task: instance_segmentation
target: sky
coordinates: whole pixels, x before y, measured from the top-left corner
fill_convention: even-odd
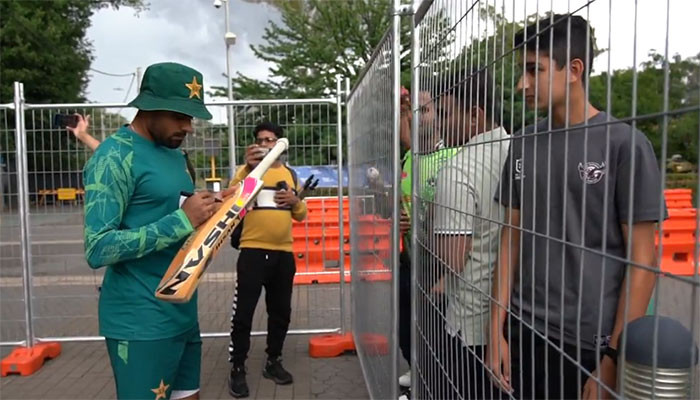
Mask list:
[[[137,14],[132,8],[108,9],[99,10],[92,18],[86,37],[92,42],[95,58],[92,64],[93,69],[114,74],[134,74],[139,66],[144,69],[150,64],[166,61],[179,62],[195,68],[203,74],[205,90],[210,90],[212,86],[226,86],[226,48],[224,40],[225,26],[224,7],[214,8],[212,0],[145,0],[150,4],[148,9]],[[264,29],[270,21],[280,22],[280,16],[277,9],[263,3],[253,3],[240,0],[230,0],[230,30],[237,35],[237,43],[231,47],[231,72],[233,76],[238,72],[253,78],[267,79],[269,65],[255,57],[249,45],[263,43]],[[136,83],[132,83],[132,76],[114,77],[90,71],[90,80],[87,90],[87,99],[91,102],[122,102],[132,100],[137,92]],[[225,110],[212,109],[216,120],[225,118]],[[124,109],[125,116],[131,117],[136,111]]]
[[[150,8],[137,14],[133,9],[123,8],[118,10],[104,9],[94,15],[86,37],[93,42],[95,60],[92,65],[93,69],[116,74],[128,74],[155,62],[174,61],[189,65],[203,72],[206,90],[216,86],[226,86],[225,69],[225,45],[223,39],[225,28],[224,8],[214,8],[212,0],[147,0]],[[697,20],[700,10],[700,0],[597,0],[577,13],[588,18],[595,30],[599,48],[610,48],[595,60],[593,74],[608,70],[608,57],[610,57],[611,70],[633,66],[634,36],[636,31],[637,65],[646,60],[649,50],[654,49],[664,54],[667,26],[666,22],[667,4],[671,22],[668,27],[669,55],[678,53],[685,57],[700,53],[700,25]],[[255,57],[249,45],[262,44],[264,29],[271,21],[280,22],[280,15],[276,8],[256,0],[230,0],[230,28],[237,36],[237,43],[231,48],[231,64],[232,74],[239,72],[252,78],[265,79],[269,77],[269,64]],[[114,77],[92,72],[86,96],[90,102],[121,102],[132,99],[136,93],[136,84],[131,81],[131,77]],[[522,20],[525,15],[552,10],[556,12],[575,11],[590,2],[583,0],[488,0],[488,4],[504,6],[506,18]],[[452,15],[463,15],[469,2],[465,0],[442,0],[435,3],[449,4]],[[214,108],[215,122],[225,118],[224,108]],[[478,35],[463,28],[458,35]],[[134,114],[126,108],[123,112],[128,118]],[[463,27],[469,23],[468,18],[461,21]],[[637,14],[637,21],[635,30],[635,3]],[[612,30],[607,28],[611,20]]]
[[[598,48],[607,50],[595,58],[592,73],[597,74],[608,70],[608,60],[610,60],[610,71],[634,66],[635,35],[636,32],[636,64],[647,61],[649,52],[652,48],[661,54],[665,53],[668,24],[668,55],[672,56],[677,53],[684,57],[700,54],[700,45],[697,39],[700,35],[700,26],[697,22],[697,17],[700,13],[700,0],[514,0],[484,0],[481,4],[482,8],[487,4],[501,10],[508,20],[522,21],[528,16],[536,14],[542,15],[550,11],[559,14],[572,12],[588,20],[594,30]],[[476,18],[471,19],[471,15],[456,23],[457,41],[479,37],[479,32],[493,33],[493,26],[476,26]],[[435,4],[449,4],[448,13],[454,15],[463,15],[472,5],[472,1],[442,0]],[[667,16],[670,23],[666,24]]]

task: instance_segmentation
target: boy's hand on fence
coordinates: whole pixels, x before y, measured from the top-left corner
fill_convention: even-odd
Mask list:
[[[442,276],[437,283],[435,283],[431,289],[431,293],[434,295],[440,295],[444,294],[444,285],[445,281],[444,276]]]
[[[607,386],[614,389],[616,388],[617,368],[613,361],[607,357],[603,357],[600,364],[600,368],[592,373],[592,377],[589,377],[584,385],[582,398],[583,400],[606,399],[610,399],[614,397],[610,392],[600,385],[599,380]]]
[[[505,392],[512,393],[513,391],[511,384],[509,344],[502,333],[502,329],[492,333],[487,348],[487,368],[491,371],[493,383]]]

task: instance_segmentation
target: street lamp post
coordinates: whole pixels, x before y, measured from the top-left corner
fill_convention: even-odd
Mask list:
[[[230,67],[230,50],[236,41],[236,35],[230,31],[229,24],[229,0],[214,0],[214,7],[219,8],[224,4],[225,20],[225,32],[224,39],[226,46],[226,66],[227,92],[228,100],[233,100],[232,87],[232,83]],[[229,145],[230,177],[234,176],[236,164],[235,138],[234,121],[234,114],[232,105],[228,105],[227,110]]]

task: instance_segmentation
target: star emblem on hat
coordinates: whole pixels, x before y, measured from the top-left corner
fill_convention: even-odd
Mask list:
[[[200,92],[202,88],[202,84],[201,86],[197,81],[197,80],[196,76],[193,76],[193,79],[191,83],[186,83],[185,85],[190,91],[189,97],[190,99],[196,96],[197,98],[201,100],[201,97]]]
[[[161,378],[159,388],[156,388],[150,390],[156,394],[155,400],[165,399],[167,398],[166,393],[166,392],[170,385],[168,384],[169,385],[164,384],[163,380]]]

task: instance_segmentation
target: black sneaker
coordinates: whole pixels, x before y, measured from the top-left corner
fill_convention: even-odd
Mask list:
[[[228,383],[229,387],[229,394],[236,398],[244,398],[249,396],[249,389],[245,377],[246,371],[244,366],[233,366],[230,372]]]
[[[265,378],[273,380],[276,384],[283,385],[291,384],[293,382],[293,378],[291,374],[283,368],[281,363],[281,359],[277,359],[273,360],[268,359],[265,366],[263,371],[263,375]]]

